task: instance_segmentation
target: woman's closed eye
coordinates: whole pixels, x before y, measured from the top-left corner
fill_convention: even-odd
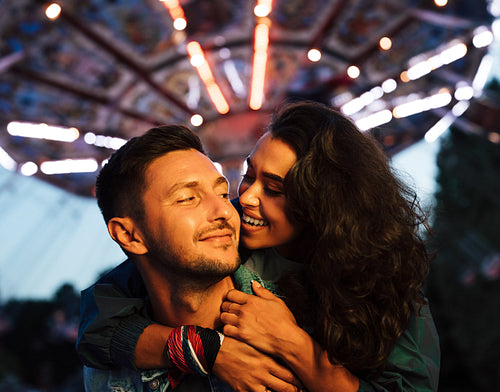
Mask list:
[[[264,192],[270,196],[273,197],[283,195],[283,191],[281,190],[276,190],[269,187],[264,187]]]

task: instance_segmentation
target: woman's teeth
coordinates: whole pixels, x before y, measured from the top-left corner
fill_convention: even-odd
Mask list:
[[[248,224],[255,226],[266,226],[269,224],[263,220],[260,220],[252,218],[246,215],[243,215],[242,218],[243,221]]]

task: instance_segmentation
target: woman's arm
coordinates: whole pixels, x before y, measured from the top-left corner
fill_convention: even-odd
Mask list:
[[[277,392],[296,392],[299,381],[289,369],[279,364],[270,356],[266,355],[247,344],[229,337],[225,337],[217,356],[212,372],[231,386],[236,391],[254,391],[261,392],[264,387]],[[164,368],[173,366],[162,352],[172,328],[158,324],[152,324],[145,329],[139,338],[135,351],[135,365],[141,369]]]
[[[125,367],[133,370],[163,368],[171,366],[164,351],[169,335],[173,328],[155,323],[150,319],[145,311],[145,293],[141,287],[141,282],[132,280],[130,265],[125,263],[82,292],[81,309],[81,321],[77,346],[77,350],[82,362],[88,366],[100,369],[107,369]],[[265,386],[277,392],[296,391],[298,382],[291,371],[263,353],[242,342],[226,337],[222,343],[212,370],[214,374],[232,386],[235,391],[251,391],[262,392]]]
[[[173,366],[165,352],[165,346],[169,336],[173,329],[173,328],[159,324],[151,324],[143,330],[137,341],[135,348],[134,363],[138,369],[145,369],[168,368]]]
[[[363,382],[366,389],[359,389],[363,391],[401,391],[438,392],[440,365],[440,350],[438,334],[428,305],[423,305],[422,308],[412,314],[407,328],[397,341],[393,350],[387,359],[385,368],[382,374],[375,379]],[[373,389],[368,389],[369,385]]]
[[[270,355],[278,357],[285,361],[310,392],[319,391],[345,391],[359,391],[359,379],[340,365],[330,363],[325,351],[311,338],[309,334],[298,326],[293,315],[282,300],[260,286],[257,282],[253,282],[253,290],[256,295],[252,296],[235,290],[231,290],[222,306],[221,320],[225,324],[224,331],[225,335],[241,340]]]
[[[225,324],[224,331],[226,335],[232,336],[255,346],[271,355],[275,355],[285,360],[292,369],[310,391],[321,390],[327,391],[338,390],[339,384],[345,382],[352,386],[352,375],[345,369],[329,361],[325,351],[303,330],[298,327],[293,316],[284,303],[266,290],[253,283],[253,288],[256,296],[249,296],[235,290],[230,292],[222,307],[223,312],[221,319]],[[438,387],[440,360],[439,338],[428,306],[424,305],[420,311],[412,316],[408,328],[398,340],[387,360],[385,370],[374,379],[359,378],[359,392],[389,391],[402,392],[416,391],[436,392]]]

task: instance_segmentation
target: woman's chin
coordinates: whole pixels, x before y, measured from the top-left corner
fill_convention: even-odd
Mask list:
[[[269,237],[264,235],[260,235],[254,231],[245,231],[243,228],[240,233],[240,241],[242,245],[248,249],[254,250],[263,248],[272,247],[273,245],[269,243]]]

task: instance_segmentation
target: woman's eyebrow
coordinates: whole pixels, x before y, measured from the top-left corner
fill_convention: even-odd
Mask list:
[[[275,181],[282,183],[284,182],[284,178],[276,174],[269,172],[263,172],[262,174],[263,176],[272,180]],[[246,162],[248,167],[254,168],[250,157],[247,157]]]
[[[277,182],[283,183],[284,182],[284,178],[276,174],[268,172],[263,172],[263,176]]]

